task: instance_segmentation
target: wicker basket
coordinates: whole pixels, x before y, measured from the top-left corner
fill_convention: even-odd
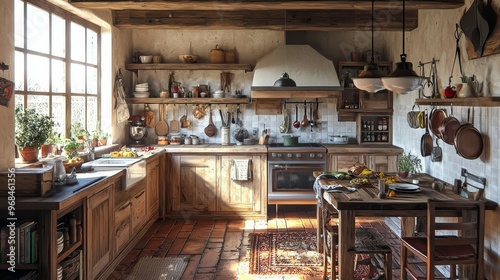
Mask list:
[[[213,48],[210,52],[209,58],[211,63],[224,63],[225,61],[225,54],[224,50],[220,49],[218,45],[217,44],[214,50]]]
[[[63,279],[68,279],[72,278],[75,274],[79,274],[81,265],[80,263],[81,259],[80,257],[81,251],[79,250],[75,251],[69,256],[61,262],[62,269],[63,275]]]
[[[236,50],[231,50],[229,51],[225,51],[225,63],[236,63],[238,62]]]

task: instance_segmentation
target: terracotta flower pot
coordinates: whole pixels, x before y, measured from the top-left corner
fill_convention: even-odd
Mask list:
[[[46,144],[41,146],[41,154],[42,158],[48,157],[46,156],[50,153],[53,153],[54,151],[53,145],[49,144]]]
[[[103,146],[107,145],[107,139],[99,139],[99,146]]]
[[[409,177],[409,172],[405,171],[400,171],[399,173],[399,177],[401,178],[405,178]]]
[[[39,149],[29,146],[30,147],[19,148],[19,152],[21,157],[24,162],[29,163],[36,162],[38,159]]]

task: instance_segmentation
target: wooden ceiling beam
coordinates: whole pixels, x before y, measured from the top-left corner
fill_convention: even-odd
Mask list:
[[[288,0],[278,1],[256,0],[222,0],[218,1],[208,0],[131,0],[127,1],[119,0],[67,0],[73,5],[80,8],[93,9],[134,10],[199,10],[222,11],[251,10],[267,11],[284,10],[356,10],[371,10],[371,0]],[[406,10],[431,9],[452,9],[464,6],[464,0],[406,0]],[[402,0],[377,0],[375,4],[378,9],[400,9]]]
[[[165,29],[261,29],[274,30],[305,31],[366,30],[370,30],[371,24],[371,11],[355,10],[317,10],[295,11],[284,11],[222,11],[218,12],[197,10],[185,11],[172,11],[124,10],[122,11],[114,11],[114,26],[121,28],[148,29],[160,28]],[[391,12],[387,11],[377,11],[375,18],[375,29],[385,31],[399,31],[402,27],[402,13],[398,11]],[[406,11],[406,30],[414,30],[418,25],[418,10]]]

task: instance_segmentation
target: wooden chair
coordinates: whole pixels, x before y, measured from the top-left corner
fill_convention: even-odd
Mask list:
[[[435,266],[441,266],[446,265],[450,266],[450,279],[456,279],[456,265],[475,264],[474,276],[467,279],[484,279],[484,261],[483,257],[484,249],[484,202],[476,201],[455,201],[429,200],[427,214],[427,223],[426,236],[408,237],[403,237],[401,241],[401,279],[407,279],[408,275],[413,279],[425,279],[432,280],[436,279],[435,272]],[[417,273],[410,268],[408,264],[408,252],[412,253],[426,264],[426,278],[416,276]],[[450,235],[450,231],[453,231],[453,235]]]
[[[384,263],[385,279],[392,279],[392,251],[385,239],[375,228],[356,228],[355,237],[355,246],[349,251],[357,255],[356,256],[353,268],[355,270],[358,265],[369,265],[370,269],[369,274],[373,275],[375,267],[378,267],[375,260],[375,254],[384,254]],[[338,218],[338,212],[331,204],[327,202],[323,196],[324,190],[321,193],[321,209],[318,208],[318,211],[322,211],[320,224],[323,241],[323,279],[336,279],[336,268],[338,264],[336,256],[336,247],[338,244],[338,227],[333,220]],[[330,257],[331,269],[329,277],[327,277],[329,259]],[[360,260],[359,256],[363,254],[369,255],[369,258]]]

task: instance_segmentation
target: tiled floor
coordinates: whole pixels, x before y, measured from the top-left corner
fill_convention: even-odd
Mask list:
[[[149,229],[147,233],[115,270],[108,280],[126,279],[141,256],[151,256],[155,257],[174,256],[189,256],[190,260],[184,273],[182,279],[219,279],[223,280],[232,279],[260,279],[249,275],[238,275],[238,271],[240,256],[245,256],[246,250],[249,243],[249,233],[256,232],[298,230],[317,230],[315,206],[311,205],[303,205],[297,206],[281,205],[279,211],[277,220],[273,207],[269,207],[268,220],[175,220],[159,220]],[[399,262],[400,242],[396,235],[379,219],[357,220],[362,227],[374,227],[386,237],[393,249],[393,279],[399,279]]]

